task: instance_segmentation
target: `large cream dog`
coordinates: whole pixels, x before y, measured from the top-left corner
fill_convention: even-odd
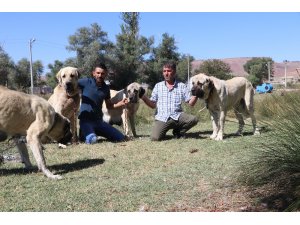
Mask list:
[[[191,85],[191,89],[192,95],[194,95],[201,99],[204,99],[206,103],[211,116],[213,128],[213,134],[209,137],[212,139],[219,140],[223,140],[223,135],[225,119],[227,111],[232,108],[234,109],[234,112],[239,123],[239,128],[235,135],[241,135],[244,125],[243,115],[248,117],[249,115],[252,120],[254,134],[258,134],[259,132],[256,126],[256,119],[254,115],[254,101],[253,103],[254,90],[250,82],[246,78],[242,77],[236,77],[226,81],[218,79],[214,77],[208,76],[204,74],[199,74],[194,76],[190,78]]]
[[[72,142],[78,142],[77,129],[77,114],[80,104],[80,91],[78,87],[78,79],[80,75],[77,68],[71,67],[64,67],[55,75],[58,81],[58,85],[55,88],[53,93],[50,97],[48,101],[54,108],[56,112],[66,117],[70,120],[71,126],[71,130],[73,134]]]
[[[145,92],[145,91],[141,85],[135,82],[127,86],[126,88],[119,91],[112,90],[110,91],[112,104],[113,103],[114,104],[120,101],[125,98],[128,98],[129,102],[125,108],[112,109],[108,110],[106,107],[106,105],[104,101],[102,108],[103,116],[103,121],[107,122],[107,123],[120,125],[123,124],[123,126],[124,132],[127,137],[129,137],[129,131],[128,120],[129,120],[132,133],[134,137],[137,137],[135,126],[135,121],[136,113],[139,107],[139,95],[141,92]]]
[[[32,151],[39,170],[43,172],[47,177],[55,179],[61,178],[61,176],[52,174],[47,168],[42,148],[41,140],[46,136],[51,139],[62,143],[66,143],[71,140],[72,134],[70,131],[70,123],[68,119],[55,112],[54,108],[44,99],[40,97],[19,92],[8,89],[0,85],[0,131],[15,137],[15,139],[22,161],[27,169],[32,166],[29,157],[27,148],[24,142],[19,141],[19,136],[26,136],[26,140]]]

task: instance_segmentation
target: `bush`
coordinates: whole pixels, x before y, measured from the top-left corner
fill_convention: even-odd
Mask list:
[[[271,95],[266,95],[258,100],[258,106],[257,110],[263,119],[263,123],[270,127],[271,131],[267,133],[264,143],[253,147],[253,151],[249,152],[249,156],[246,160],[242,160],[242,176],[247,183],[253,185],[260,185],[272,182],[278,184],[281,188],[287,192],[293,192],[294,196],[299,199],[299,194],[297,197],[297,189],[299,189],[300,182],[300,113],[300,98],[299,93],[295,92],[289,93],[286,92],[282,95],[273,94]],[[291,208],[300,207],[299,200],[291,206]]]

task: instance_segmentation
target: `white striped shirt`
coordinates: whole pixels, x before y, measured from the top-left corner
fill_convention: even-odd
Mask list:
[[[190,93],[188,89],[184,83],[175,81],[174,86],[170,91],[167,86],[165,81],[161,82],[157,83],[154,88],[152,94],[150,98],[151,101],[156,102],[156,106],[155,119],[160,121],[165,122],[171,117],[172,119],[177,120],[182,112],[182,108],[181,106],[182,102],[187,102],[191,99]]]

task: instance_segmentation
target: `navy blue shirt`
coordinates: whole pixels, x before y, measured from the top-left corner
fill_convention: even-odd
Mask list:
[[[81,119],[98,120],[102,120],[103,115],[102,110],[102,105],[104,100],[109,99],[111,98],[110,94],[110,90],[109,86],[104,83],[99,87],[99,85],[98,87],[94,78],[82,78],[78,80],[78,82],[79,86],[82,91],[82,100],[80,108],[80,110],[78,118]]]

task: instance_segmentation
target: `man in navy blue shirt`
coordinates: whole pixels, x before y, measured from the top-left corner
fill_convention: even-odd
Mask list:
[[[125,107],[128,102],[126,98],[115,104],[111,103],[110,88],[104,81],[107,75],[107,69],[104,64],[100,64],[95,66],[92,72],[92,77],[79,79],[78,83],[82,91],[81,103],[79,115],[78,117],[80,121],[81,136],[87,144],[92,144],[97,142],[97,136],[102,136],[106,138],[111,141],[116,142],[125,141],[125,136],[121,132],[109,124],[103,121],[102,116],[103,118],[102,107],[103,101],[105,101],[107,108],[110,109],[122,107]]]

